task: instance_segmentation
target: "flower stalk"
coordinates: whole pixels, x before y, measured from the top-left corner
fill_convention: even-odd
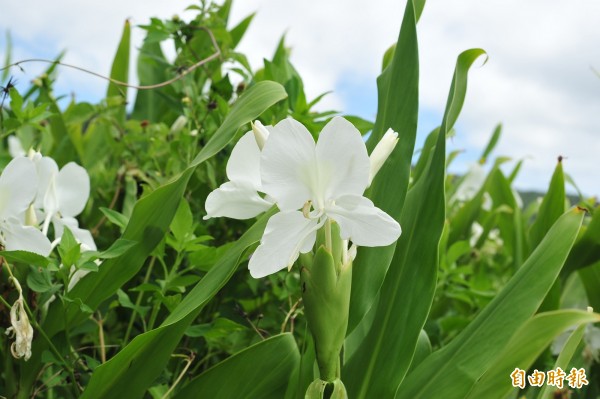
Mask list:
[[[313,258],[303,256],[300,260],[300,273],[302,285],[302,296],[309,327],[315,343],[315,351],[321,380],[330,383],[340,379],[340,354],[344,343],[348,322],[350,297],[352,277],[352,258],[345,262],[342,254],[347,253],[342,247],[348,244],[340,239],[333,240],[332,246],[328,248],[323,241],[335,237],[339,237],[339,228],[336,223],[329,222],[319,232],[317,240],[317,250]],[[326,232],[328,224],[330,232]]]

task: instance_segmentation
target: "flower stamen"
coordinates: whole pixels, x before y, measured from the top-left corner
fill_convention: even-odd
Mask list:
[[[302,208],[302,213],[306,219],[311,219],[310,210],[312,206],[312,201],[308,199]]]

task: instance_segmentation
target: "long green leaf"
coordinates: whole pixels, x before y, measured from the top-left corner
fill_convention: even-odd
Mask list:
[[[530,232],[530,249],[535,248],[543,238],[552,225],[565,211],[565,202],[566,198],[565,189],[565,183],[562,163],[562,159],[559,159],[551,180],[549,188],[542,201],[535,221],[531,227]]]
[[[10,33],[11,32],[7,30],[5,36],[6,43],[5,48],[5,53],[3,69],[11,63],[12,55],[12,39]],[[11,69],[7,68],[2,71],[0,78],[0,80],[3,82],[7,80],[9,76],[10,70]]]
[[[508,180],[499,168],[495,168],[491,171],[486,184],[486,188],[492,199],[495,208],[505,205],[513,212],[503,212],[498,215],[498,225],[500,233],[508,252],[513,254],[513,262],[515,270],[522,266],[523,260],[527,253],[522,214],[516,200],[515,195]]]
[[[278,399],[282,398],[289,376],[299,361],[300,356],[293,335],[285,333],[258,343],[238,353],[208,370],[190,382],[176,395],[173,399],[194,399],[200,397],[226,399]],[[234,375],[234,383],[231,382]]]
[[[567,260],[561,276],[566,277],[572,272],[592,265],[600,261],[600,206],[594,212],[592,217],[583,234],[580,239],[576,242]]]
[[[415,4],[415,0],[409,0],[407,4],[398,40],[392,61],[377,79],[378,93],[378,110],[374,128],[367,145],[371,151],[389,127],[399,133],[399,143],[373,182],[370,197],[375,204],[397,220],[400,218],[407,190],[416,135],[418,110],[418,81],[419,75]],[[361,248],[354,264],[348,333],[351,332],[362,319],[372,305],[382,284],[394,253],[395,243],[385,248]],[[421,9],[425,2],[420,0]]]
[[[503,398],[510,394],[514,389],[510,383],[510,373],[516,368],[528,370],[544,349],[550,345],[554,338],[571,326],[580,324],[581,330],[580,340],[586,323],[600,322],[600,315],[578,310],[561,310],[538,314],[525,323],[515,334],[504,348],[501,354],[490,365],[487,371],[477,382],[469,393],[466,399],[493,398]]]
[[[576,238],[583,219],[583,212],[576,209],[567,212],[554,224],[544,239],[528,259],[491,303],[447,346],[431,355],[409,374],[401,386],[396,397],[401,398],[464,398],[475,382],[488,370],[491,362],[504,351],[505,346],[516,331],[534,314],[558,275],[563,264]]]
[[[342,376],[346,384],[350,396],[357,398],[392,397],[410,366],[421,330],[426,320],[433,298],[437,276],[439,240],[444,226],[445,212],[444,184],[445,180],[445,149],[446,135],[456,120],[465,98],[468,71],[475,60],[485,53],[479,49],[464,51],[458,58],[442,125],[437,134],[437,143],[430,153],[425,152],[420,156],[429,158],[428,165],[422,175],[410,190],[400,219],[404,231],[398,242],[391,265],[381,289],[379,303],[373,326],[359,349],[349,361]]]
[[[130,42],[131,33],[131,29],[129,20],[126,20],[124,26],[122,36],[115,55],[111,69],[110,77],[115,80],[126,83],[128,83],[129,79]],[[118,110],[114,115],[121,124],[125,121],[125,111],[127,96],[127,87],[110,82],[107,89],[106,97],[108,98],[118,96],[122,97],[123,101],[122,105],[118,106]]]
[[[544,196],[535,220],[529,232],[529,243],[531,249],[535,248],[543,238],[552,225],[565,211],[566,196],[565,189],[565,181],[562,163],[562,157],[559,157],[557,165],[551,179],[548,191]],[[554,310],[559,308],[560,296],[560,280],[557,280],[540,307],[539,312]]]
[[[192,162],[191,166],[196,166],[213,156],[226,146],[233,138],[238,128],[243,125],[248,123],[256,118],[269,107],[287,97],[285,90],[280,84],[270,81],[262,81],[253,86],[241,97],[236,102],[233,108],[222,124],[212,138],[200,152]],[[231,117],[232,113],[236,116]]]
[[[166,72],[169,68],[169,64],[161,49],[159,42],[150,41],[146,39],[140,49],[137,61],[137,73],[140,85],[152,85],[169,79]],[[131,116],[134,119],[140,120],[144,119],[153,122],[160,122],[162,117],[171,110],[171,106],[169,102],[165,100],[166,94],[173,90],[171,86],[168,86],[153,90],[138,90],[137,92],[133,110]]]
[[[232,41],[231,48],[236,48],[249,26],[253,19],[256,14],[252,13],[230,30],[230,33]]]
[[[493,150],[496,146],[500,138],[502,130],[502,124],[498,124],[495,128],[489,141],[487,145],[480,158],[480,161],[482,164],[486,162],[489,156]]]

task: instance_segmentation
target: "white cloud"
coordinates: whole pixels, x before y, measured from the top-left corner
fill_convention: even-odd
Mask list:
[[[587,194],[600,194],[596,155],[600,149],[600,80],[589,67],[600,69],[600,27],[600,3],[587,0],[524,1],[514,0],[451,0],[437,1],[429,0],[418,27],[421,65],[421,108],[431,114],[442,114],[457,54],[468,48],[481,47],[487,50],[490,58],[486,65],[472,70],[465,104],[451,148],[463,148],[478,155],[497,121],[504,123],[504,133],[496,154],[510,155],[515,158],[528,157],[518,181],[519,187],[545,189],[558,155],[566,156],[565,167]],[[253,11],[258,13],[240,46],[255,67],[261,66],[263,58],[271,56],[281,35],[287,31],[286,43],[293,48],[292,59],[304,80],[309,98],[338,87],[338,93],[327,97],[322,106],[343,110],[356,99],[343,97],[342,81],[372,82],[378,74],[383,53],[396,40],[405,3],[389,0],[306,0],[302,2],[287,0],[235,0],[232,11],[232,22],[237,22]],[[124,19],[132,16],[134,24],[146,23],[150,16],[168,17],[183,10],[191,2],[148,0],[141,2],[120,2],[113,0],[96,3],[67,0],[49,2],[23,0],[4,4],[0,19],[0,27],[9,28],[27,49],[19,49],[18,55],[54,54],[68,48],[66,62],[73,62],[103,73],[108,72],[122,29]],[[59,87],[93,90],[101,97],[107,84],[77,73],[63,70],[61,76],[65,83]],[[136,30],[133,39],[137,46],[141,43],[142,32]],[[459,168],[465,168],[460,159],[456,163]]]
[[[587,194],[600,194],[600,180],[594,172],[598,163],[596,154],[600,147],[600,112],[600,79],[591,72],[590,66],[600,65],[600,49],[596,44],[600,39],[597,21],[600,16],[600,4],[596,2],[491,1],[480,2],[470,0],[428,4],[419,27],[422,68],[422,105],[442,109],[452,67],[449,63],[463,49],[476,46],[486,49],[490,57],[484,68],[472,70],[465,108],[459,120],[459,130],[456,145],[468,149],[481,149],[487,140],[496,122],[504,122],[504,132],[497,153],[518,158],[528,157],[517,182],[519,187],[543,189],[547,187],[558,155],[566,156],[564,167]]]

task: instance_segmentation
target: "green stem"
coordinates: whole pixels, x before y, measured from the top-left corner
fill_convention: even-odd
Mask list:
[[[122,342],[122,347],[126,346],[129,341],[129,338],[137,315],[137,311],[133,311],[128,324],[124,338]],[[150,261],[148,268],[144,277],[143,284],[148,282],[156,260],[156,257],[153,256]],[[144,295],[144,291],[140,291],[137,296],[135,303],[135,307],[139,308]]]
[[[331,226],[331,219],[327,218],[326,222],[325,223],[325,233],[326,247],[331,253],[333,249],[332,239]]]
[[[158,312],[160,308],[160,301],[155,299],[155,303],[153,305],[147,327],[147,330],[152,330],[158,314]]]

